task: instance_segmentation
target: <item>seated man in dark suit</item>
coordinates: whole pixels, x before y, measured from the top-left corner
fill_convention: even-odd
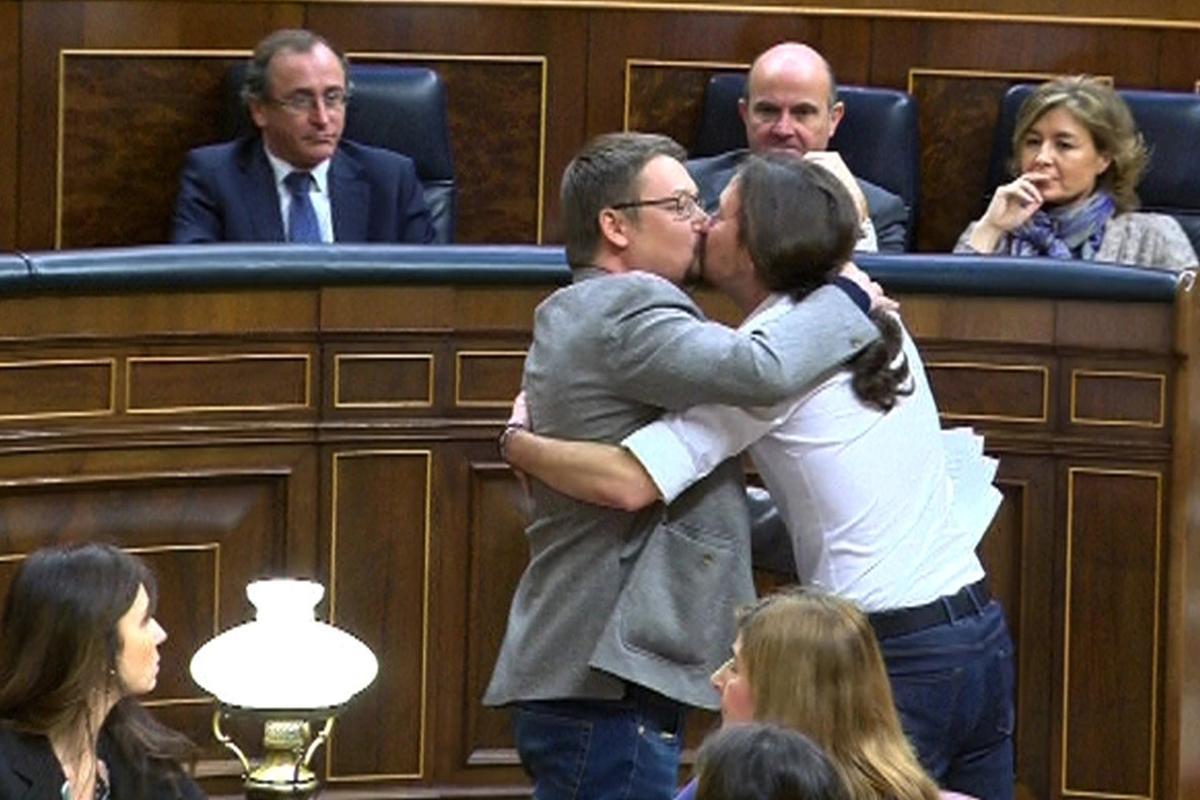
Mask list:
[[[280,30],[258,43],[241,92],[260,134],[232,142],[193,149],[186,158],[173,220],[172,242],[179,243],[248,241],[426,243],[433,241],[434,231],[412,160],[400,154],[341,140],[350,91],[346,59],[321,37],[306,30]]]
[[[700,189],[702,206],[711,213],[716,210],[721,193],[749,152],[761,154],[773,150],[789,150],[816,161],[839,177],[858,206],[863,229],[856,249],[861,251],[904,252],[908,214],[902,199],[879,186],[852,176],[836,152],[827,151],[830,140],[842,119],[845,107],[837,99],[836,85],[830,65],[815,49],[799,43],[785,42],[770,48],[755,59],[748,74],[747,96],[739,100],[739,112],[745,124],[749,150],[738,150],[712,157],[690,160],[686,166]]]

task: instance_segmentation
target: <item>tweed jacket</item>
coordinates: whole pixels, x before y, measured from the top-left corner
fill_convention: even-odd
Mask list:
[[[629,681],[688,705],[715,709],[719,703],[708,677],[727,658],[734,636],[734,610],[754,598],[750,567],[749,522],[740,464],[732,458],[668,506],[659,503],[633,513],[581,503],[534,483],[532,521],[527,530],[531,558],[516,591],[499,657],[484,702],[495,706],[523,700],[621,698]],[[587,269],[538,306],[523,382],[534,428],[547,435],[615,443],[664,412],[704,402],[746,405],[769,403],[794,395],[846,360],[877,335],[877,329],[839,287],[824,287],[777,323],[746,336],[705,319],[690,298],[670,282],[648,273],[607,274]]]

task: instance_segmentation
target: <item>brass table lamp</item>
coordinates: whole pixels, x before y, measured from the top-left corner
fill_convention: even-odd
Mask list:
[[[378,670],[377,659],[368,647],[352,635],[315,619],[314,608],[324,594],[323,586],[311,581],[277,579],[252,582],[246,592],[256,611],[256,620],[232,628],[204,644],[193,657],[189,670],[197,684],[217,698],[219,705],[213,716],[214,736],[235,754],[244,767],[246,792],[249,797],[307,797],[317,790],[318,780],[309,765],[316,751],[328,737],[339,709],[374,680]],[[222,730],[222,719],[230,715],[247,715],[264,721],[264,758],[254,767],[241,748]]]

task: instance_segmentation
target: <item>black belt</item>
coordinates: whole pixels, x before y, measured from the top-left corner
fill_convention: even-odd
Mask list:
[[[655,722],[661,731],[669,733],[678,733],[682,731],[685,719],[687,707],[679,702],[638,684],[626,681],[625,701],[637,708],[639,712]]]
[[[892,638],[950,622],[958,618],[980,614],[992,598],[985,578],[973,584],[964,587],[954,594],[941,597],[924,605],[867,614],[878,639]]]

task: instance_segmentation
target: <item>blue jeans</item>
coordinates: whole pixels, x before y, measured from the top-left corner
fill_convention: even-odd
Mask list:
[[[928,773],[943,787],[985,800],[1012,800],[1014,789],[1013,733],[1014,727],[1014,668],[1013,647],[1001,607],[993,600],[978,613],[959,617],[950,622],[879,641],[904,729]]]
[[[534,800],[670,800],[676,791],[681,745],[683,707],[661,697],[638,694],[621,701],[528,701],[515,704],[511,713],[517,749],[523,765],[534,781]]]

